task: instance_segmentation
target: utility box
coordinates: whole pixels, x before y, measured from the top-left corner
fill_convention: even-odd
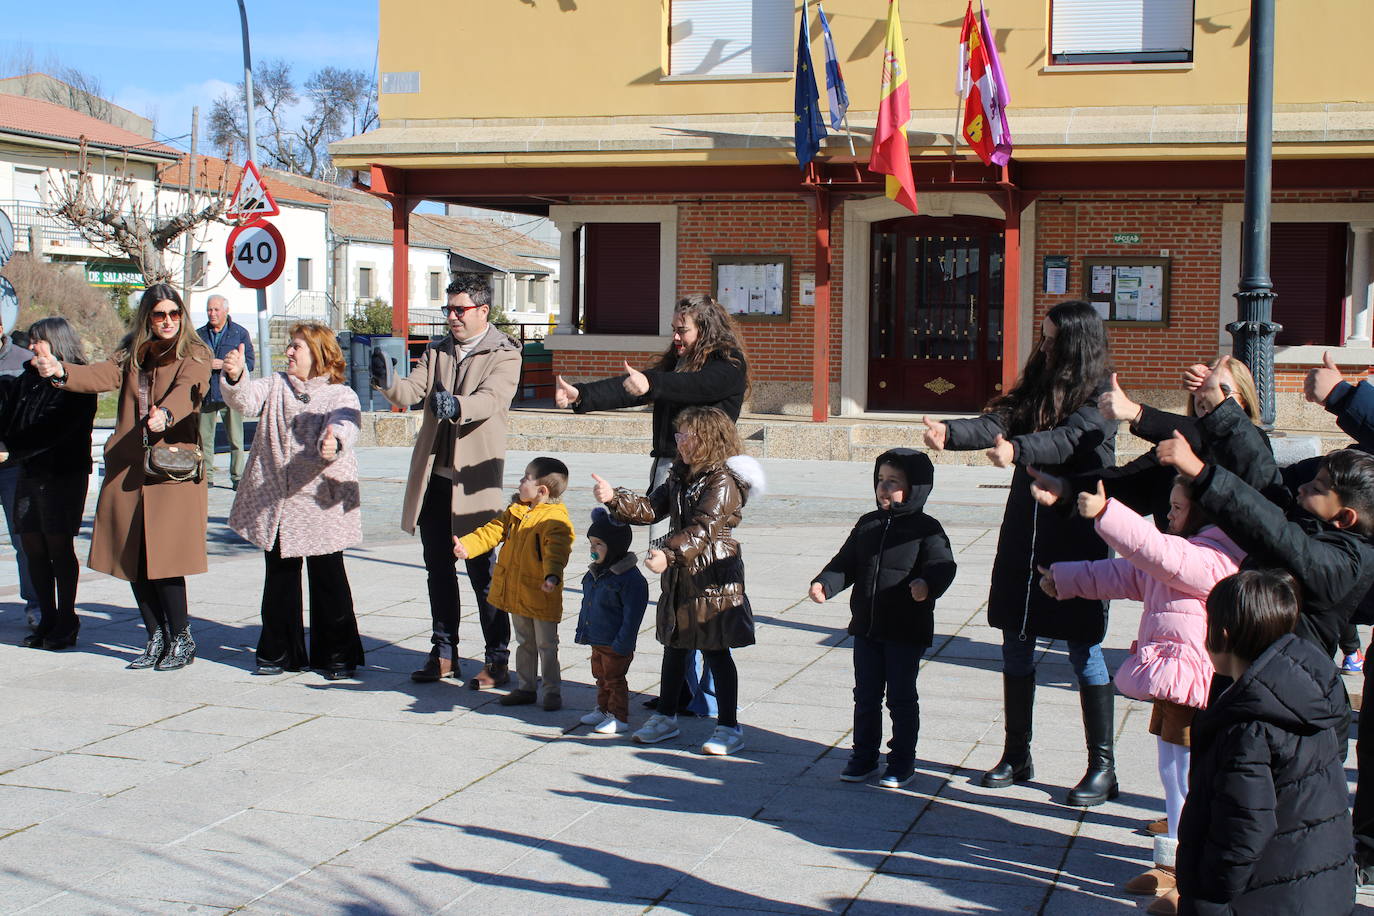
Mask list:
[[[358,398],[363,411],[388,411],[392,405],[382,394],[371,386],[370,368],[373,353],[379,351],[384,354],[396,375],[402,377],[408,376],[410,365],[403,339],[391,336],[352,334],[348,345],[349,381]]]

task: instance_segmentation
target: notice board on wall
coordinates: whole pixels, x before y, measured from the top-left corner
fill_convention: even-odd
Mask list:
[[[790,319],[791,257],[787,255],[716,255],[711,256],[714,295],[729,314],[740,320],[786,321]]]
[[[1170,258],[1114,256],[1083,258],[1083,298],[1091,303],[1107,323],[1139,327],[1166,327],[1169,323]]]

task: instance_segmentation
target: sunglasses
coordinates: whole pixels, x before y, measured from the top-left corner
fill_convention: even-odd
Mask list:
[[[446,306],[441,310],[446,314],[452,315],[460,317],[468,311],[469,311],[483,306]]]
[[[155,323],[166,321],[175,322],[179,322],[182,317],[182,312],[180,309],[168,310],[155,310],[150,313],[151,320]]]

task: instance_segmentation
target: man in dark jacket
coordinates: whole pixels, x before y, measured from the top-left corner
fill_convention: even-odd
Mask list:
[[[861,782],[876,772],[882,732],[881,713],[885,691],[892,722],[892,733],[882,787],[899,788],[913,777],[919,719],[919,702],[916,683],[920,658],[933,642],[934,603],[952,583],[957,569],[949,542],[940,522],[923,511],[933,486],[933,465],[925,454],[901,447],[882,453],[874,464],[876,510],[861,516],[840,550],[813,581],[809,596],[819,603],[851,586],[849,633],[854,641],[853,660],[855,676],[854,745],[850,761],[841,776],[844,781]]]
[[[212,371],[208,392],[200,408],[200,440],[208,459],[205,464],[206,485],[213,485],[214,469],[215,434],[218,418],[223,415],[230,452],[230,478],[233,489],[237,490],[246,462],[243,439],[243,416],[225,404],[220,391],[222,362],[225,356],[240,345],[244,346],[245,369],[250,372],[254,369],[255,361],[253,345],[247,330],[230,319],[227,300],[221,295],[211,295],[206,304],[208,323],[197,330],[200,337],[213,352]]]
[[[31,581],[26,557],[21,542],[14,529],[16,491],[19,473],[19,462],[12,460],[0,464],[0,503],[3,507],[10,541],[14,549],[19,579],[21,597],[24,602],[28,625],[33,628],[38,626],[40,608],[36,591]],[[2,317],[0,319],[0,375],[15,376],[22,374],[25,364],[35,356],[31,351],[15,344],[7,333]]]

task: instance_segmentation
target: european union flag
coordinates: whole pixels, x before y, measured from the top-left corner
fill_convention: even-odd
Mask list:
[[[795,79],[795,115],[794,130],[796,154],[800,167],[804,168],[814,157],[827,133],[820,113],[818,89],[811,58],[807,7],[806,0],[803,0],[798,46]]]

